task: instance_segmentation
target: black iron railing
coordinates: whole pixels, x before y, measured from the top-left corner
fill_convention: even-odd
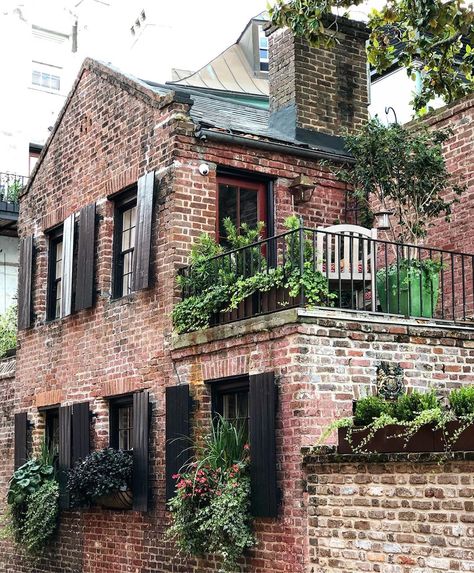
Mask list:
[[[359,311],[382,313],[474,324],[474,255],[421,246],[402,244],[378,239],[373,231],[349,225],[341,225],[338,232],[302,228],[286,232],[241,248],[226,252],[197,265],[191,265],[180,270],[183,300],[191,296],[200,296],[221,283],[230,285],[230,292],[238,284],[243,286],[240,292],[244,292],[248,281],[248,295],[229,308],[228,301],[223,301],[221,312],[216,313],[215,322],[227,322],[292,307],[329,307]]]
[[[6,172],[0,172],[0,200],[7,203],[18,204],[20,191],[27,185],[28,177]]]

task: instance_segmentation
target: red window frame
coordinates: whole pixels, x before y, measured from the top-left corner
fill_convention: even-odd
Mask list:
[[[267,238],[268,223],[267,202],[267,189],[265,183],[261,182],[244,179],[228,177],[217,177],[216,215],[215,233],[217,241],[220,242],[221,238],[219,231],[220,212],[219,211],[220,185],[231,185],[240,188],[255,190],[257,194],[257,221],[263,221],[265,224],[262,234],[263,239]],[[237,201],[237,223],[240,227],[240,215],[239,211],[240,207],[240,201]]]

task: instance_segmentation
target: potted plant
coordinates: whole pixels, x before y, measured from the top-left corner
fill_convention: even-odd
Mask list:
[[[176,493],[169,503],[172,521],[167,533],[168,537],[176,542],[180,550],[189,555],[200,556],[207,554],[217,554],[222,560],[222,571],[233,573],[237,568],[237,561],[255,542],[252,530],[252,520],[250,514],[249,448],[245,441],[245,432],[243,427],[238,427],[218,416],[210,434],[202,442],[194,444],[195,458],[176,476]]]
[[[191,266],[178,276],[178,283],[186,297],[174,306],[172,317],[174,326],[179,334],[193,331],[231,320],[248,317],[259,312],[266,312],[295,303],[303,289],[307,307],[330,305],[336,295],[330,292],[328,279],[319,271],[314,268],[314,254],[313,243],[302,232],[304,242],[303,261],[300,260],[300,219],[294,215],[285,220],[285,226],[290,232],[284,239],[285,260],[282,265],[270,266],[265,255],[268,245],[251,246],[261,238],[263,222],[253,229],[243,224],[239,234],[229,218],[224,221],[228,244],[232,250],[247,247],[244,251],[231,252],[225,257],[219,257],[227,251],[206,233],[201,236],[190,251]]]
[[[445,428],[451,416],[443,410],[436,394],[433,390],[423,393],[415,390],[409,393],[399,396],[396,401],[387,400],[378,396],[369,396],[357,401],[353,417],[340,420],[335,422],[338,432],[339,443],[338,452],[343,454],[369,452],[385,453],[402,452],[432,452],[437,450],[441,451],[439,429]]]
[[[78,461],[69,472],[68,479],[68,489],[71,494],[71,504],[77,507],[95,504],[108,509],[131,509],[133,498],[131,488],[132,468],[133,462],[131,454],[127,451],[105,448],[105,449],[93,452],[83,459]]]
[[[53,456],[43,443],[41,456],[28,461],[15,471],[9,482],[7,497],[8,510],[6,518],[7,522],[7,531],[28,553],[38,555],[50,543],[57,529],[59,513],[59,487],[53,463]]]
[[[392,214],[392,224],[389,232],[396,245],[390,255],[389,265],[377,271],[377,288],[380,304],[384,312],[402,313],[406,315],[432,317],[438,300],[440,262],[423,256],[427,251],[420,251],[418,247],[438,218],[443,217],[449,222],[453,205],[465,188],[451,183],[451,176],[447,170],[442,151],[442,144],[452,135],[450,130],[429,131],[425,129],[414,130],[395,124],[386,127],[376,118],[366,123],[360,131],[345,138],[347,150],[354,156],[355,164],[352,169],[342,169],[337,172],[341,179],[351,184],[355,196],[364,213],[366,221],[371,222],[374,218],[372,206]]]
[[[453,451],[468,451],[474,449],[474,386],[465,386],[451,391],[448,398],[450,410],[455,419],[447,423],[446,428],[442,435],[443,443],[443,448],[448,448]]]

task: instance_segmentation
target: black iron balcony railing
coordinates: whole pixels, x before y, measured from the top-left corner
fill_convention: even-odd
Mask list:
[[[6,172],[0,172],[0,201],[17,205],[19,201],[19,195],[21,191],[26,185],[28,181],[28,177]]]
[[[474,324],[474,255],[421,246],[403,244],[377,239],[374,231],[351,225],[339,225],[328,230],[300,228],[233,250],[180,270],[183,299],[204,296],[220,286],[225,294],[211,323],[223,323],[293,307],[327,307],[410,317],[422,317],[432,319]]]

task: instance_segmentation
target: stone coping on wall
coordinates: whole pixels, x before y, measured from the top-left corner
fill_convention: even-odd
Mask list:
[[[372,325],[392,329],[398,327],[401,335],[440,337],[448,337],[462,339],[465,347],[474,348],[474,325],[460,324],[423,318],[406,318],[396,315],[326,308],[309,309],[295,308],[266,314],[214,327],[180,335],[173,335],[171,343],[171,350],[177,350],[221,340],[269,330],[293,323],[311,323],[350,329],[362,325]]]
[[[306,446],[301,449],[301,454],[303,458],[303,465],[312,467],[323,464],[366,464],[371,463],[375,464],[380,463],[443,463],[453,461],[474,461],[474,451],[440,452],[414,453],[403,452],[393,453],[368,453],[338,454],[335,446]]]

